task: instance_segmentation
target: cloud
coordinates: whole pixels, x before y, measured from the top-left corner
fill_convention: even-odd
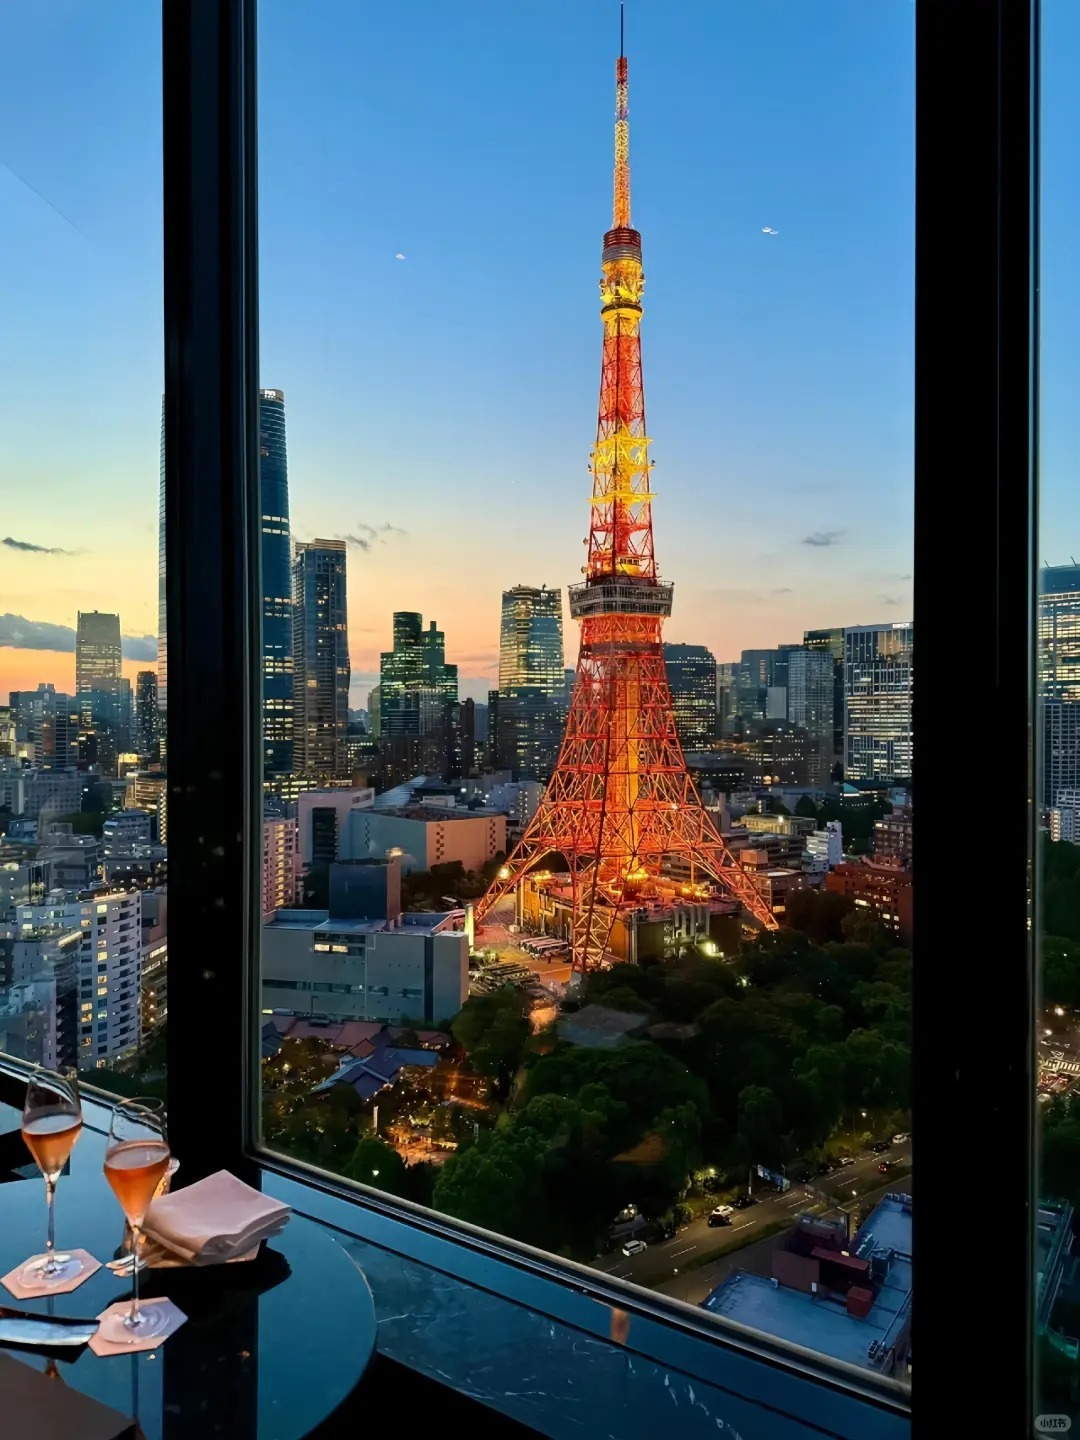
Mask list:
[[[780,232],[772,227],[770,226],[765,226],[761,228],[763,234],[771,236],[777,236]]]
[[[123,658],[135,661],[157,661],[157,640],[155,636],[147,634],[142,636],[126,635],[122,637],[122,650]]]
[[[777,587],[770,592],[775,595],[781,595],[793,593],[792,587]]]
[[[58,547],[48,547],[21,540],[8,536],[0,540],[0,544],[17,551],[21,552],[52,555],[66,555],[74,553]]]
[[[405,529],[389,523],[373,526],[365,522],[357,522],[355,532],[337,535],[337,538],[365,552],[370,551],[375,544],[386,543],[387,539],[393,536],[405,537],[408,533]]]
[[[21,616],[8,613],[0,615],[0,647],[71,652],[75,650],[75,631],[72,627],[29,620]]]
[[[891,607],[896,607],[901,603],[899,598],[886,595],[877,595],[877,600],[884,605]]]
[[[71,653],[76,649],[76,632],[73,627],[28,619],[22,616],[7,613],[0,615],[0,647],[34,650],[41,650]],[[123,659],[155,662],[157,655],[157,641],[153,635],[146,634],[141,636],[126,635],[121,638]]]
[[[818,531],[803,538],[802,543],[815,548],[824,548],[836,545],[846,532],[842,530]]]
[[[397,252],[394,257],[397,261],[404,261],[408,258],[403,252]]]

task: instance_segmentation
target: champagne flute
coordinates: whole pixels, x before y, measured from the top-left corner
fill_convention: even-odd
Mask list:
[[[86,1268],[81,1260],[69,1254],[57,1254],[55,1247],[55,1213],[54,1200],[57,1181],[82,1130],[82,1110],[74,1071],[56,1072],[37,1070],[28,1082],[21,1126],[22,1138],[45,1178],[48,1213],[48,1230],[45,1252],[30,1258],[20,1270],[19,1279],[26,1286],[64,1283],[76,1278]]]
[[[142,1226],[147,1209],[168,1169],[170,1160],[164,1104],[158,1099],[136,1098],[119,1103],[113,1110],[103,1172],[117,1197],[131,1227],[133,1254],[137,1257],[142,1238]],[[122,1343],[143,1343],[165,1333],[167,1317],[160,1304],[152,1302],[142,1309],[139,1300],[139,1272],[142,1267],[136,1263],[132,1268],[132,1299],[128,1314],[110,1316],[102,1323],[101,1332],[105,1338]]]

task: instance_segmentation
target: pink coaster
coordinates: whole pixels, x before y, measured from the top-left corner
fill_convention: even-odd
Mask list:
[[[113,1338],[123,1333],[113,1326],[130,1311],[130,1300],[117,1302],[110,1306],[97,1317],[102,1326],[89,1342],[89,1348],[98,1356],[115,1356],[155,1350],[184,1323],[187,1317],[171,1300],[154,1298],[141,1303],[141,1310],[147,1318],[143,1328],[148,1333],[143,1337],[138,1330],[129,1332],[131,1338]]]
[[[66,1293],[76,1290],[100,1268],[101,1263],[83,1249],[76,1249],[60,1252],[82,1262],[83,1269],[76,1275],[50,1281],[44,1278],[30,1283],[23,1282],[19,1277],[27,1264],[44,1256],[31,1256],[22,1262],[0,1280],[14,1297],[21,1300],[38,1297]]]

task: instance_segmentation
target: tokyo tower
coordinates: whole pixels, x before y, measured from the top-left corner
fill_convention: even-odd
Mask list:
[[[643,280],[640,232],[631,227],[627,60],[622,52],[617,60],[613,223],[603,240],[600,288],[604,332],[597,439],[591,457],[591,517],[583,582],[568,587],[571,616],[582,624],[580,651],[564,737],[555,769],[538,810],[492,886],[476,906],[476,924],[550,852],[561,852],[570,870],[572,965],[581,974],[605,963],[615,919],[657,904],[706,901],[718,889],[732,896],[761,926],[776,929],[774,916],[704,810],[688,772],[677,732],[662,646],[662,621],[671,613],[673,587],[659,579],[653,546],[650,441],[646,434],[640,340]]]

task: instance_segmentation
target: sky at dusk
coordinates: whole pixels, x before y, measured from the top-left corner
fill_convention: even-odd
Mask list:
[[[500,590],[517,583],[563,586],[580,578],[602,341],[597,289],[601,236],[610,223],[613,81],[619,13],[614,0],[402,0],[377,5],[364,0],[265,0],[260,9],[261,380],[285,391],[294,537],[349,537],[349,635],[356,705],[364,702],[397,609],[417,609],[443,627],[466,694],[482,697],[496,673]],[[912,0],[630,0],[627,9],[634,223],[642,230],[647,285],[642,329],[659,566],[676,591],[667,639],[708,644],[722,661],[749,647],[796,641],[807,627],[908,619],[911,611],[914,81]],[[0,471],[0,692],[45,680],[73,687],[70,633],[79,609],[119,610],[132,675],[154,656],[161,342],[160,41],[157,6],[138,0],[55,0],[0,9]],[[1053,53],[1047,61],[1045,273],[1060,301],[1043,332],[1056,371],[1043,382],[1046,491],[1071,474],[1080,422],[1057,375],[1076,376],[1078,207],[1073,184],[1054,191],[1053,174],[1076,176],[1077,101]],[[1080,554],[1080,506],[1062,488],[1054,531]],[[1046,9],[1076,58],[1080,15],[1060,0]],[[957,216],[957,263],[962,265],[964,217]],[[578,640],[567,624],[568,664]]]

